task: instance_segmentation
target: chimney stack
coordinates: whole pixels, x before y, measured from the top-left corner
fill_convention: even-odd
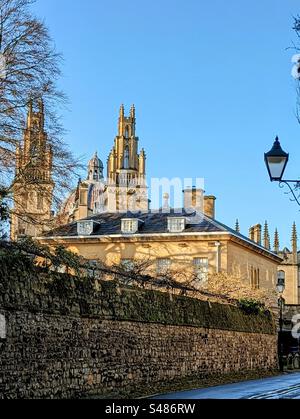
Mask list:
[[[203,213],[204,211],[204,192],[202,189],[198,189],[194,187],[192,188],[188,188],[183,191],[184,195],[184,209],[187,211],[197,211]]]
[[[262,225],[260,224],[256,224],[258,225],[254,226],[254,240],[258,245],[262,245]]]
[[[258,224],[250,228],[249,233],[249,238],[253,241],[259,245],[262,245],[262,225],[260,224]]]
[[[214,196],[205,196],[204,199],[204,214],[209,217],[213,219],[215,219],[216,213],[215,207],[216,197]]]
[[[215,220],[215,206],[216,196],[204,196],[204,190],[193,187],[194,188],[189,188],[183,191],[184,197],[184,209],[187,211],[197,211]]]

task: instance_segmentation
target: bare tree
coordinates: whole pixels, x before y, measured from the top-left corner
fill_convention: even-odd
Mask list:
[[[243,280],[238,276],[226,273],[216,274],[208,275],[207,281],[202,284],[200,288],[200,291],[209,293],[222,299],[241,300],[253,300],[262,302],[268,307],[273,307],[276,300],[276,290],[271,290],[261,287],[252,287],[247,280]]]
[[[48,137],[48,142],[53,154],[53,179],[56,185],[54,196],[56,204],[59,205],[64,194],[71,184],[73,176],[78,167],[78,162],[73,156],[64,142],[63,137],[64,132],[59,113],[66,102],[66,96],[57,88],[57,82],[61,74],[60,67],[62,59],[61,55],[56,52],[55,47],[48,30],[44,23],[33,15],[30,7],[35,0],[0,0],[0,187],[8,199],[13,189],[17,146],[22,142],[24,126],[29,100],[36,102],[42,98],[45,108],[45,127]]]
[[[272,308],[276,299],[276,293],[272,291],[263,288],[259,289],[253,289],[247,282],[236,276],[228,274],[217,274],[207,275],[206,279],[199,280],[199,273],[195,273],[191,270],[183,267],[180,269],[168,269],[164,272],[158,274],[155,270],[152,259],[138,260],[133,260],[129,263],[108,265],[100,261],[90,262],[86,260],[82,259],[80,263],[83,270],[81,275],[87,275],[95,278],[111,280],[116,280],[120,285],[138,287],[145,289],[149,289],[163,291],[177,295],[182,295],[213,302],[218,302],[236,305],[241,300],[261,302],[266,308]]]

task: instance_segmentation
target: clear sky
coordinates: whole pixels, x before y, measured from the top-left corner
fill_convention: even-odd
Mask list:
[[[297,39],[292,29],[294,16],[300,13],[299,0],[151,0],[39,0],[34,8],[37,14],[45,19],[59,50],[64,56],[62,85],[70,100],[69,110],[65,115],[65,124],[68,131],[67,140],[77,156],[83,155],[88,159],[97,150],[105,164],[116,134],[118,113],[121,102],[128,108],[134,102],[137,109],[137,129],[141,144],[146,150],[148,158],[148,177],[205,177],[206,192],[217,196],[217,219],[231,226],[239,218],[243,234],[247,234],[250,226],[268,220],[272,234],[277,225],[280,232],[282,245],[289,245],[292,222],[297,221],[300,235],[299,209],[276,185],[269,182],[263,159],[264,152],[270,149],[276,135],[280,136],[284,148],[290,152],[291,158],[287,171],[288,178],[298,178],[300,174],[300,128],[295,117],[296,99],[296,84],[291,76],[293,51],[287,48]]]

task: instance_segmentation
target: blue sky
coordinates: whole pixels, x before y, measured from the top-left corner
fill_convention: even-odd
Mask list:
[[[137,129],[141,144],[146,150],[148,158],[147,173],[153,177],[205,177],[206,192],[217,196],[217,219],[233,227],[239,217],[242,232],[246,234],[251,225],[268,220],[272,234],[277,225],[280,232],[282,245],[289,245],[292,222],[297,221],[300,235],[299,209],[276,185],[269,182],[262,155],[270,149],[276,135],[280,136],[283,147],[292,155],[286,174],[291,179],[300,176],[300,128],[295,117],[296,99],[296,85],[291,76],[293,50],[287,49],[297,39],[292,29],[294,16],[300,13],[300,1],[292,0],[227,0],[129,0],[39,0],[34,8],[37,15],[44,18],[56,43],[57,48],[64,56],[62,85],[70,100],[69,111],[65,113],[65,124],[68,131],[67,140],[75,153],[88,159],[97,150],[105,163],[116,133],[119,106],[123,102],[128,109],[133,102],[137,109]]]

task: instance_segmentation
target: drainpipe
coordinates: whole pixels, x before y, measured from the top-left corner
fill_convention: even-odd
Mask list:
[[[217,274],[221,272],[221,243],[219,242],[215,242],[215,245],[217,249],[216,252],[216,272]]]

